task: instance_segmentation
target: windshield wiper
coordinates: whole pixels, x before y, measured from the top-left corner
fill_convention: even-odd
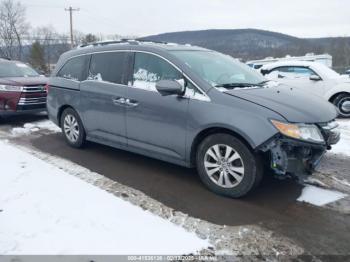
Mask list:
[[[214,86],[216,87],[233,88],[240,88],[249,87],[260,86],[263,84],[259,83],[256,84],[252,83],[225,83],[223,84],[219,84]]]
[[[257,85],[263,85],[271,81],[272,80],[265,80],[263,81],[258,83]]]

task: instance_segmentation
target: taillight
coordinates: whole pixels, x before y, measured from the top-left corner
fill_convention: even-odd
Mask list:
[[[44,88],[45,88],[46,93],[48,94],[50,86],[47,84],[46,84]]]

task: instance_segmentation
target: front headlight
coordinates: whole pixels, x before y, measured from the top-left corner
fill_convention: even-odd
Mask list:
[[[320,143],[324,142],[324,139],[319,129],[316,125],[310,124],[293,124],[282,122],[275,120],[271,120],[272,124],[284,135],[293,138],[297,139],[311,142]]]
[[[21,86],[3,85],[0,85],[0,91],[13,92],[21,92],[23,89],[23,87]]]

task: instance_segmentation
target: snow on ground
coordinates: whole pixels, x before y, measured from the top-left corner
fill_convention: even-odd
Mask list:
[[[337,145],[332,146],[332,150],[329,152],[336,154],[343,154],[349,156],[350,156],[350,120],[338,120],[340,132],[341,132],[341,138]]]
[[[323,206],[341,199],[347,196],[348,195],[335,191],[333,191],[324,189],[314,186],[310,185],[306,185],[303,189],[301,195],[297,200],[301,202],[305,202],[318,206]]]
[[[42,120],[40,121],[36,121],[31,123],[27,123],[22,126],[24,127],[18,127],[12,128],[11,133],[14,136],[29,135],[34,132],[36,132],[42,130],[53,132],[55,133],[60,132],[61,132],[61,129],[52,122],[49,120]]]
[[[79,179],[5,142],[0,141],[1,168],[0,199],[0,254],[28,254],[135,254],[186,254],[198,251],[209,246],[208,241],[200,239],[193,233],[189,233],[181,227],[141,209]],[[28,125],[23,129],[31,129]]]

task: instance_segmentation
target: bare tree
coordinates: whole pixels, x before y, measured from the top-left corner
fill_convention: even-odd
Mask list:
[[[25,14],[25,7],[19,2],[15,2],[12,0],[4,0],[0,2],[0,55],[5,57],[12,58],[21,59],[23,52],[23,37],[27,34],[29,26],[26,21]]]
[[[74,34],[73,45],[76,46],[80,45],[84,42],[85,36],[86,35],[82,32],[77,30],[74,30]]]
[[[114,40],[129,39],[136,39],[139,37],[135,35],[127,35],[111,34],[113,35],[109,35],[101,36],[101,38],[103,38],[107,40]]]

